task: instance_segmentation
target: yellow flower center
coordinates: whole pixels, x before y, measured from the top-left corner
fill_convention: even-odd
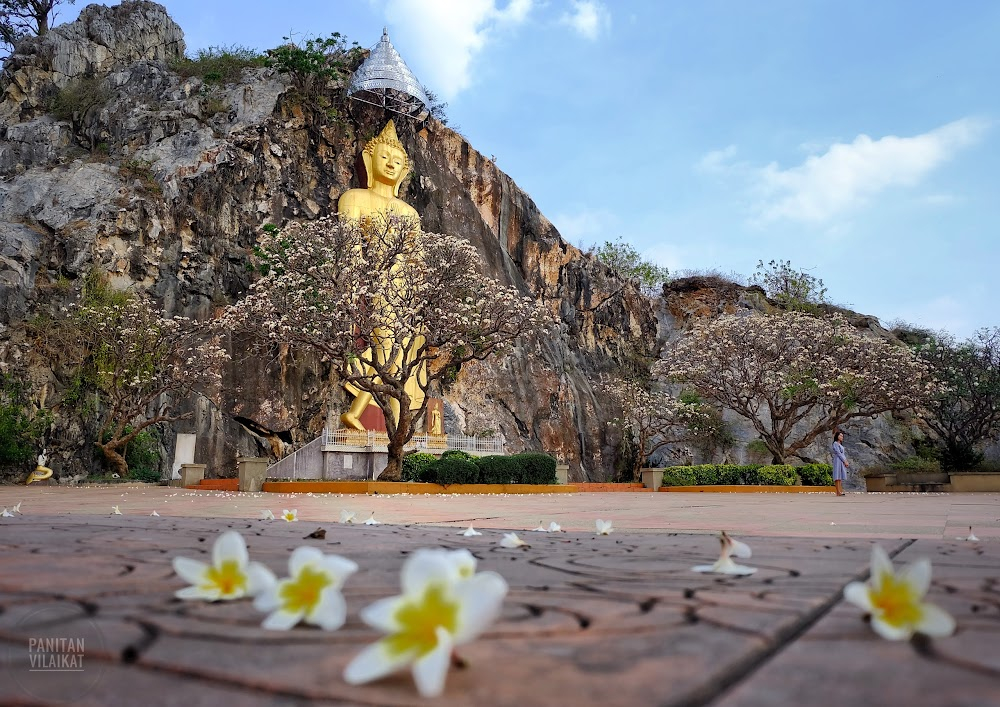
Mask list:
[[[290,521],[295,520],[295,514],[291,513],[287,513],[283,516],[286,521]]]
[[[897,579],[893,574],[882,574],[879,590],[871,590],[870,596],[877,613],[886,623],[896,627],[907,626],[912,626],[918,623],[922,614],[919,598],[911,585],[905,581]]]
[[[432,584],[427,587],[419,601],[405,604],[397,611],[395,617],[401,626],[400,631],[386,639],[389,652],[396,655],[413,652],[420,657],[433,650],[437,645],[436,629],[440,626],[453,635],[457,629],[458,605],[446,596],[445,586],[441,584]]]
[[[213,566],[209,567],[206,573],[206,585],[213,588],[217,588],[221,597],[229,597],[246,592],[247,578],[241,569],[236,559],[229,559],[223,561],[219,567]]]
[[[294,613],[303,612],[308,615],[318,604],[322,590],[333,582],[332,578],[327,573],[315,570],[307,566],[302,569],[294,579],[290,579],[282,583],[279,593],[284,610]]]

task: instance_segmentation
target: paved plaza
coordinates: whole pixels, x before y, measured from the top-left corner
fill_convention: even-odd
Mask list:
[[[122,485],[111,487],[0,487],[0,507],[21,503],[22,514],[0,519],[0,704],[467,705],[1000,705],[1000,494],[756,494],[592,493],[527,496],[346,496],[247,494]],[[442,699],[419,698],[408,671],[364,686],[348,686],[341,677],[347,661],[380,636],[358,619],[359,610],[376,599],[399,593],[399,569],[410,552],[423,547],[469,548],[479,560],[479,569],[499,572],[511,586],[500,618],[483,636],[460,650],[467,666],[451,669]],[[251,556],[283,576],[290,550],[306,544],[352,558],[361,568],[345,585],[348,623],[335,633],[300,626],[286,633],[263,630],[251,602],[183,602],[172,595],[185,585],[170,568],[173,556],[204,557],[221,531],[232,528],[246,537]],[[889,552],[898,566],[928,556],[934,567],[928,599],[951,613],[959,624],[955,636],[920,642],[890,642],[876,636],[857,608],[840,600],[844,585],[867,576],[873,539]],[[689,568],[715,560],[721,528],[749,543],[757,573],[747,577],[701,575]],[[80,670],[33,670],[32,645],[76,651]],[[500,548],[501,529],[515,529],[531,547],[516,550]],[[300,522],[256,520],[264,508],[278,514],[285,508],[297,508]],[[381,526],[338,524],[341,509],[351,510],[361,522],[374,512]],[[541,521],[561,523],[566,533],[531,532]],[[613,520],[614,534],[594,535],[596,518]],[[467,539],[457,532],[471,523],[485,534]],[[980,542],[965,541],[971,524]],[[325,538],[305,537],[323,527]]]

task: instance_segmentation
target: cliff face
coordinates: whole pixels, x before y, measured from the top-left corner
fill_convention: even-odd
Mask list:
[[[346,104],[341,91],[330,92],[339,120],[294,94],[286,77],[266,69],[247,69],[240,81],[221,87],[176,75],[167,65],[184,52],[182,32],[159,5],[139,0],[113,7],[89,6],[77,21],[23,44],[6,65],[0,107],[0,360],[6,370],[29,375],[50,406],[69,385],[64,371],[40,359],[25,320],[73,301],[84,277],[95,267],[107,273],[116,287],[149,291],[169,313],[207,319],[248,288],[247,255],[262,224],[313,218],[333,212],[340,193],[358,184],[356,160],[365,139],[380,130],[388,115]],[[619,369],[656,348],[657,322],[650,301],[630,285],[612,280],[603,266],[563,241],[525,192],[457,134],[434,120],[420,126],[400,121],[399,132],[415,169],[401,196],[419,210],[425,230],[459,234],[477,245],[489,273],[542,300],[559,319],[559,332],[503,361],[467,367],[445,395],[449,429],[505,436],[509,450],[542,449],[564,457],[576,479],[602,477],[612,466],[607,428],[608,414],[594,393],[599,373]],[[341,410],[345,397],[326,367],[306,353],[281,351],[267,358],[245,358],[240,342],[233,342],[234,363],[227,373],[221,408],[202,398],[192,403],[193,419],[175,424],[174,431],[198,433],[197,459],[218,475],[232,472],[236,455],[279,453],[316,437],[331,410]],[[63,479],[81,478],[94,464],[79,444],[88,421],[57,406],[50,464]],[[87,89],[64,121],[48,112],[54,98]],[[164,434],[165,458],[171,458],[173,434]]]

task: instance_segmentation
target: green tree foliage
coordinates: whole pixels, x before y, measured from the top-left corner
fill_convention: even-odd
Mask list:
[[[756,273],[751,277],[750,284],[760,286],[770,298],[786,309],[814,313],[818,312],[818,305],[826,302],[826,288],[822,280],[805,271],[794,268],[789,261],[771,260],[766,264],[761,260],[757,264]]]
[[[0,0],[0,41],[9,53],[20,39],[27,36],[42,36],[46,34],[58,15],[56,8],[61,5],[74,4],[75,0]]]
[[[669,270],[665,266],[661,266],[643,258],[634,246],[620,238],[614,241],[607,241],[595,250],[595,255],[599,261],[608,267],[620,278],[637,282],[643,292],[649,296],[655,296],[661,292],[663,284],[669,280]]]
[[[295,89],[304,97],[314,97],[320,94],[330,81],[337,82],[346,78],[359,60],[363,51],[356,42],[349,46],[346,37],[335,31],[327,38],[309,37],[299,43],[290,37],[284,37],[285,44],[267,51],[266,65],[275,68],[278,72],[290,75]]]
[[[23,379],[9,374],[0,374],[0,465],[22,464],[31,460],[36,455],[40,440],[53,420],[51,412],[45,409],[37,409],[30,400],[30,390]]]
[[[924,420],[942,443],[941,464],[946,469],[970,469],[981,463],[983,457],[979,449],[983,443],[1000,435],[1000,328],[979,330],[970,340],[959,342],[947,334],[942,334],[914,347],[917,356],[930,367],[932,374],[944,384],[940,392],[925,406]]]

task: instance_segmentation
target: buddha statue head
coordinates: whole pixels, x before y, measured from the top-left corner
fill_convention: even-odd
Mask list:
[[[390,119],[380,134],[367,142],[362,153],[362,157],[367,175],[367,188],[371,189],[377,181],[392,186],[394,197],[398,197],[401,183],[409,171],[409,161],[402,144],[397,137],[394,122]]]

